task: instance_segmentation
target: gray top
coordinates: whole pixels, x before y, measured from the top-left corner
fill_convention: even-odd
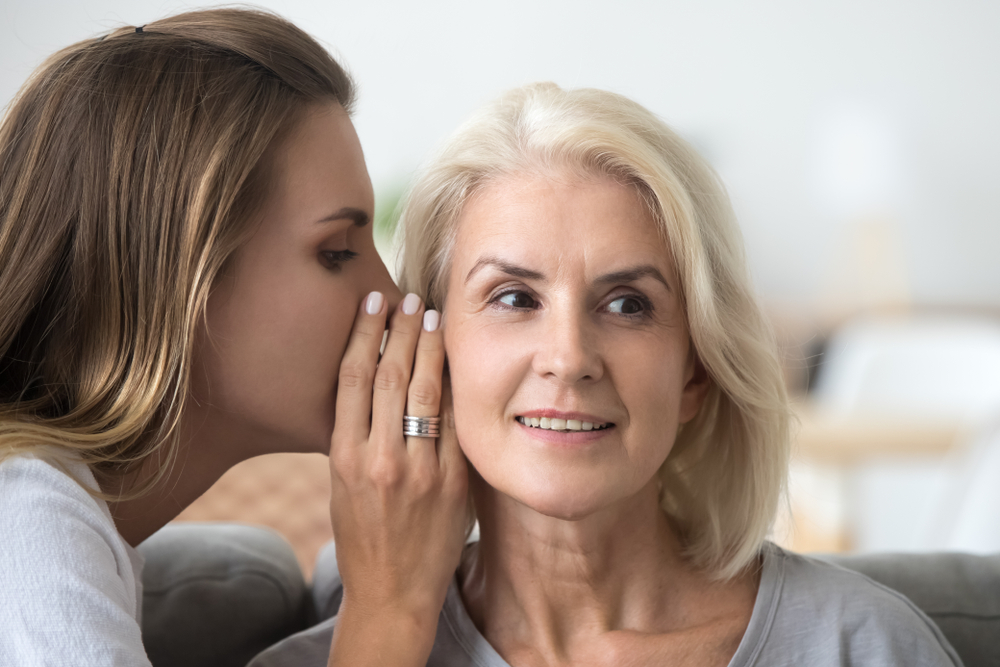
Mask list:
[[[748,627],[729,667],[778,666],[843,667],[853,665],[904,666],[954,666],[963,664],[938,628],[907,597],[860,574],[823,561],[788,552],[768,542],[762,547],[763,564],[759,589]],[[440,617],[435,641],[427,666],[432,667],[510,667],[474,626],[464,607],[456,583],[452,581]],[[260,654],[248,667],[322,667],[327,664],[333,629],[336,617],[288,638]]]

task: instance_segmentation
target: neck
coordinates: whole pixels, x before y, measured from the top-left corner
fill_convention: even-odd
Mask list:
[[[479,518],[481,538],[478,549],[471,553],[462,574],[462,593],[472,620],[494,646],[529,646],[551,656],[553,662],[572,659],[570,647],[579,638],[616,630],[664,632],[683,618],[683,604],[693,578],[697,577],[681,556],[679,540],[665,513],[659,508],[656,481],[651,481],[638,494],[572,522],[544,516],[489,487],[477,474],[472,481]]]
[[[216,411],[199,406],[195,401],[190,401],[179,426],[178,452],[173,464],[149,492],[136,498],[108,503],[118,531],[131,546],[136,546],[173,519],[211,487],[225,472],[238,463],[263,452],[259,447],[252,446],[253,438]],[[165,464],[166,455],[160,453],[149,456],[138,469],[101,486],[106,493],[124,495],[152,479]]]

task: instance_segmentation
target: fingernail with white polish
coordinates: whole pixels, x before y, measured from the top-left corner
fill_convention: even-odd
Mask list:
[[[435,310],[429,310],[424,313],[423,320],[423,329],[428,332],[433,332],[438,329],[440,322],[440,314]]]
[[[415,314],[419,308],[421,303],[420,297],[415,294],[411,293],[404,298],[402,305],[402,310],[404,314],[409,315]]]
[[[370,293],[367,298],[365,308],[367,314],[373,315],[379,313],[382,309],[384,298],[380,292],[375,291]]]

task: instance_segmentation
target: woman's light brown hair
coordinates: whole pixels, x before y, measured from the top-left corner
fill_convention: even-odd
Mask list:
[[[309,104],[334,100],[350,111],[354,87],[348,75],[320,45],[289,22],[266,12],[228,9],[186,13],[76,44],[54,55],[35,72],[9,108],[0,128],[0,460],[17,453],[76,452],[100,478],[125,473],[156,453],[162,475],[174,459],[179,419],[188,394],[192,347],[213,281],[226,261],[254,230],[255,216],[268,192],[268,148],[280,139]],[[157,475],[134,494],[156,484]]]

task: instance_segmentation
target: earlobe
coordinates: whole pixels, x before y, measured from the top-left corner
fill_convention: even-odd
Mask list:
[[[699,412],[707,394],[711,383],[710,377],[699,357],[692,347],[691,351],[692,359],[687,381],[682,392],[679,415],[679,421],[682,425],[693,419]]]

